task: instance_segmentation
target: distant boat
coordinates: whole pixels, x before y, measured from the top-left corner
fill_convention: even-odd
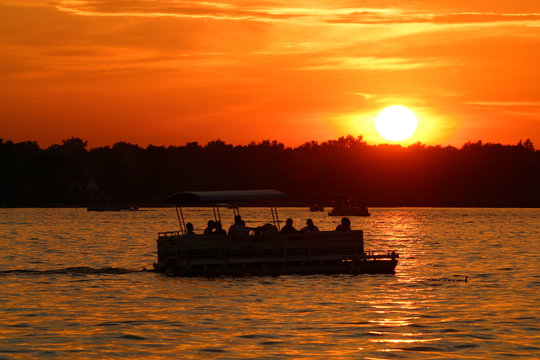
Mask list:
[[[370,214],[367,207],[355,204],[348,199],[343,199],[343,198],[333,202],[333,209],[327,214],[330,216],[370,216]]]
[[[315,204],[311,204],[309,209],[310,209],[311,212],[323,212],[324,210],[324,206],[320,204],[316,203]]]
[[[330,216],[370,216],[370,214],[367,207],[363,206],[353,206],[350,205],[346,206],[337,206],[332,209],[328,214]]]
[[[219,207],[232,205],[235,215],[239,215],[238,204],[246,204],[250,201],[283,197],[284,193],[274,190],[251,190],[247,191],[222,191],[184,192],[173,194],[167,198],[167,202],[174,204],[180,227],[180,231],[159,232],[157,240],[157,261],[154,266],[156,272],[179,276],[219,276],[304,274],[360,274],[364,273],[379,274],[393,274],[399,258],[398,252],[390,250],[383,252],[364,251],[363,230],[339,231],[323,231],[304,233],[300,232],[284,234],[280,233],[280,224],[276,207],[270,204],[272,222],[255,229],[249,229],[249,233],[227,233],[195,234],[188,231],[193,225],[186,223],[182,206],[209,206],[213,208],[214,220],[221,222]]]
[[[115,205],[95,205],[97,206],[93,206],[87,207],[87,211],[95,211],[99,212],[110,211],[120,211],[124,210],[129,211],[134,211],[139,210],[139,207],[134,205],[121,206]]]

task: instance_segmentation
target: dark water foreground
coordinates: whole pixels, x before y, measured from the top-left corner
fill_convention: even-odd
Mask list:
[[[94,213],[79,209],[0,209],[0,359],[77,358],[287,359],[291,358],[338,359],[533,359],[540,355],[540,209],[374,209],[370,218],[353,218],[353,228],[365,230],[366,248],[374,250],[397,249],[401,256],[395,275],[242,277],[238,278],[170,278],[142,269],[155,261],[155,235],[157,231],[176,230],[174,208],[140,212]],[[282,217],[293,217],[298,228],[309,216],[323,229],[333,229],[340,219],[301,209],[282,209]],[[211,216],[209,209],[193,209],[187,213],[199,229]],[[272,218],[264,208],[242,213],[254,225]],[[233,215],[224,213],[225,220]]]

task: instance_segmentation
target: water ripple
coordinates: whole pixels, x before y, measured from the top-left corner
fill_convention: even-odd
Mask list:
[[[110,214],[89,214],[83,209],[0,209],[0,312],[0,358],[145,358],[282,359],[286,358],[343,359],[479,359],[534,358],[540,350],[539,304],[540,266],[539,209],[394,209],[373,209],[371,218],[353,219],[353,227],[364,229],[367,249],[396,248],[402,256],[395,275],[246,277],[240,278],[170,278],[139,270],[155,260],[155,232],[177,228],[175,209],[157,209],[151,212]],[[335,228],[336,219],[302,209],[282,209],[282,217],[291,217],[298,223],[309,216],[322,228]],[[197,209],[196,227],[201,227],[212,216],[211,209]],[[252,209],[254,223],[267,221],[270,213],[258,208]],[[469,282],[453,281],[464,277],[469,276]]]

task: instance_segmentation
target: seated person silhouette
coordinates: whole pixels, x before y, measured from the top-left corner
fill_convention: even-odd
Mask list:
[[[314,224],[312,219],[307,219],[306,223],[306,227],[302,228],[300,231],[304,233],[315,232],[319,232],[319,228],[316,226]]]
[[[209,220],[208,223],[207,227],[204,231],[204,235],[208,235],[212,233],[213,232],[215,228],[215,224],[214,220]]]
[[[341,220],[341,224],[336,227],[336,231],[352,231],[351,228],[351,223],[349,218],[345,217],[344,216]]]
[[[249,235],[250,230],[252,230],[252,229],[246,226],[240,215],[236,215],[234,218],[234,224],[232,224],[229,228],[229,233],[228,231],[229,236],[232,235],[240,236],[245,235]]]
[[[255,232],[259,234],[263,233],[266,234],[273,234],[278,233],[278,231],[277,227],[272,224],[268,223],[265,224],[256,228]]]
[[[186,235],[195,235],[194,230],[193,224],[191,223],[186,223]]]
[[[286,225],[282,228],[280,232],[283,234],[291,234],[299,232],[293,226],[293,220],[290,218],[289,217],[286,221]]]
[[[227,236],[227,232],[222,228],[222,225],[220,221],[216,221],[215,223],[214,221],[214,230],[211,235]]]

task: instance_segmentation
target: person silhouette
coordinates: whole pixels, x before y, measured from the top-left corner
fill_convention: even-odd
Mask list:
[[[336,231],[352,231],[351,228],[351,222],[349,218],[345,217],[344,216],[341,220],[341,224],[336,227]]]
[[[236,215],[234,218],[234,222],[229,228],[229,235],[249,235],[250,230],[252,230],[252,229],[246,226],[240,215]]]
[[[195,235],[194,228],[192,223],[186,223],[186,235]]]
[[[283,234],[288,234],[297,233],[298,231],[293,226],[293,220],[290,218],[289,217],[286,221],[286,225],[282,228],[280,232]]]
[[[222,225],[220,221],[216,221],[214,224],[214,230],[211,235],[227,236],[227,232],[222,228]]]
[[[213,232],[215,228],[215,224],[214,220],[209,220],[208,223],[207,227],[204,231],[204,235],[208,235],[212,233]]]
[[[306,227],[302,228],[300,231],[304,233],[313,232],[319,232],[319,228],[315,225],[314,224],[312,219],[307,219],[306,223]]]

